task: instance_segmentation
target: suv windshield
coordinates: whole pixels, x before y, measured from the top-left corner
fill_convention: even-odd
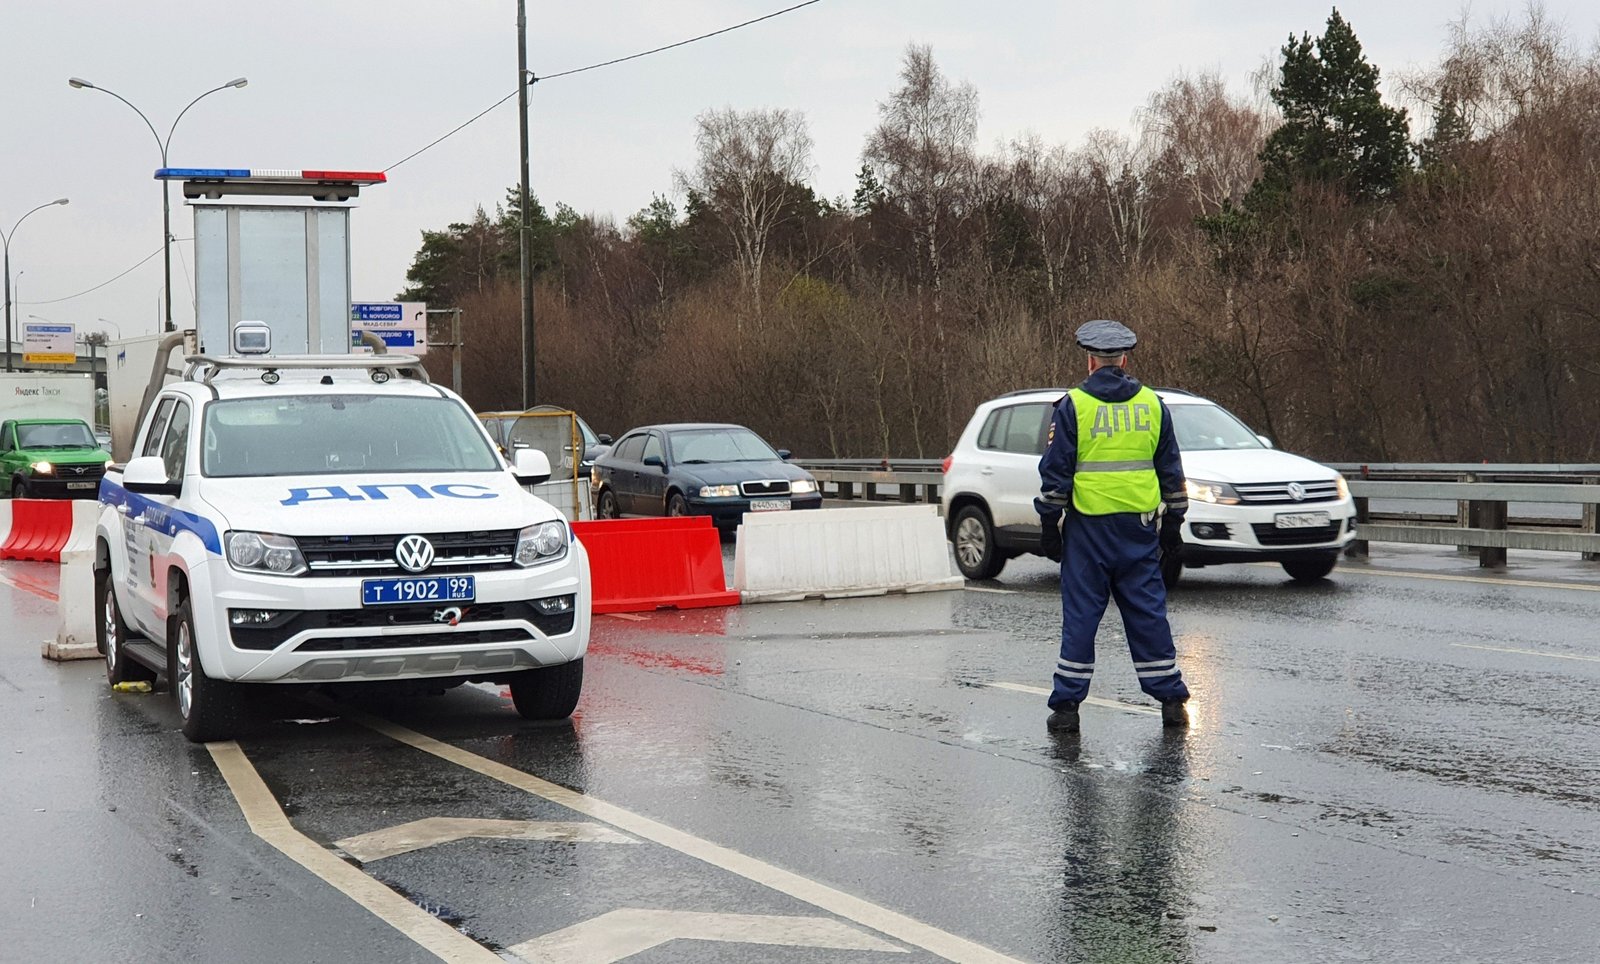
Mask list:
[[[678,463],[699,463],[779,460],[778,454],[751,430],[740,428],[728,429],[716,428],[672,432],[669,436],[672,451]]]
[[[371,395],[303,395],[213,401],[205,410],[201,472],[210,478],[400,472],[483,472],[501,469],[501,462],[482,434],[474,417],[455,401],[441,397],[406,397]]]
[[[1251,430],[1225,409],[1213,404],[1169,404],[1167,410],[1171,416],[1177,442],[1182,451],[1245,449],[1260,449],[1265,447]]]
[[[65,448],[95,448],[99,445],[86,424],[79,422],[65,422],[44,424],[17,424],[17,448],[22,449]]]

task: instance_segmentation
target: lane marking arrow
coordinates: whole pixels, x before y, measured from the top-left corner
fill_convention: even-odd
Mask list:
[[[634,908],[617,910],[512,947],[510,952],[531,964],[610,964],[676,939],[902,953],[906,950],[839,921],[819,917],[728,914]]]
[[[467,838],[540,840],[547,841],[632,844],[638,841],[607,826],[583,822],[430,817],[336,841],[333,845],[364,864],[388,857]]]

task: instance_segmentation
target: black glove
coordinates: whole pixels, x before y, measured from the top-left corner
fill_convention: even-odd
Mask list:
[[[1163,552],[1171,554],[1180,552],[1183,544],[1181,532],[1183,517],[1168,514],[1162,518],[1159,536],[1160,546]]]
[[[1058,515],[1053,518],[1042,518],[1041,551],[1047,558],[1058,563],[1062,560],[1063,548],[1063,539],[1061,529],[1062,516]]]

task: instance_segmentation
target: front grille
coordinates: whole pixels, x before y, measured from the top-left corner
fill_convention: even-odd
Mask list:
[[[1308,545],[1330,542],[1340,537],[1343,522],[1338,520],[1326,526],[1317,527],[1281,529],[1270,523],[1256,523],[1252,526],[1257,542],[1263,546],[1275,546]]]
[[[105,473],[105,467],[103,463],[89,463],[77,465],[55,465],[55,473],[64,480],[77,481],[99,480]]]
[[[749,496],[790,495],[790,482],[786,480],[758,480],[740,483],[740,490],[743,495]]]
[[[250,650],[271,650],[296,635],[307,631],[356,630],[390,626],[418,626],[435,624],[434,614],[450,607],[443,604],[436,606],[367,608],[351,610],[282,611],[270,624],[229,628],[235,647]],[[575,621],[575,611],[549,615],[540,613],[530,600],[498,603],[458,605],[462,612],[460,625],[512,619],[527,620],[547,636],[558,636],[572,631]],[[458,630],[420,636],[360,637],[391,640],[387,645],[397,647],[424,645],[451,645],[471,643],[482,633]],[[310,641],[296,649],[316,648],[311,643],[340,642],[334,639]],[[521,630],[514,630],[519,641],[529,637]]]
[[[1234,483],[1233,487],[1238,493],[1242,502],[1249,504],[1297,504],[1332,501],[1337,501],[1339,497],[1337,483],[1332,480],[1309,482],[1283,482],[1250,484]],[[1297,500],[1291,497],[1288,490],[1291,485],[1299,486],[1303,491],[1303,497]]]
[[[465,632],[447,632],[398,636],[360,636],[311,639],[295,647],[295,652],[328,652],[459,645],[516,642],[524,642],[532,637],[524,629],[507,628],[503,629]]]
[[[299,536],[296,540],[312,576],[367,576],[405,574],[394,558],[396,546],[404,534],[391,535],[329,536]],[[421,533],[434,545],[435,559],[428,570],[455,570],[470,566],[473,570],[490,571],[514,568],[518,529],[444,533]]]

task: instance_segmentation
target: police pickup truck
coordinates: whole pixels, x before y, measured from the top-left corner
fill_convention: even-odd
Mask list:
[[[494,682],[508,685],[518,713],[530,719],[565,719],[579,699],[590,626],[588,559],[560,513],[522,488],[548,478],[549,462],[540,450],[518,449],[509,465],[460,397],[429,383],[416,357],[380,355],[190,357],[183,378],[160,389],[138,429],[131,460],[107,473],[101,486],[95,557],[97,639],[111,684],[165,676],[189,740],[228,739],[238,726],[250,684],[326,685],[374,681]]]

